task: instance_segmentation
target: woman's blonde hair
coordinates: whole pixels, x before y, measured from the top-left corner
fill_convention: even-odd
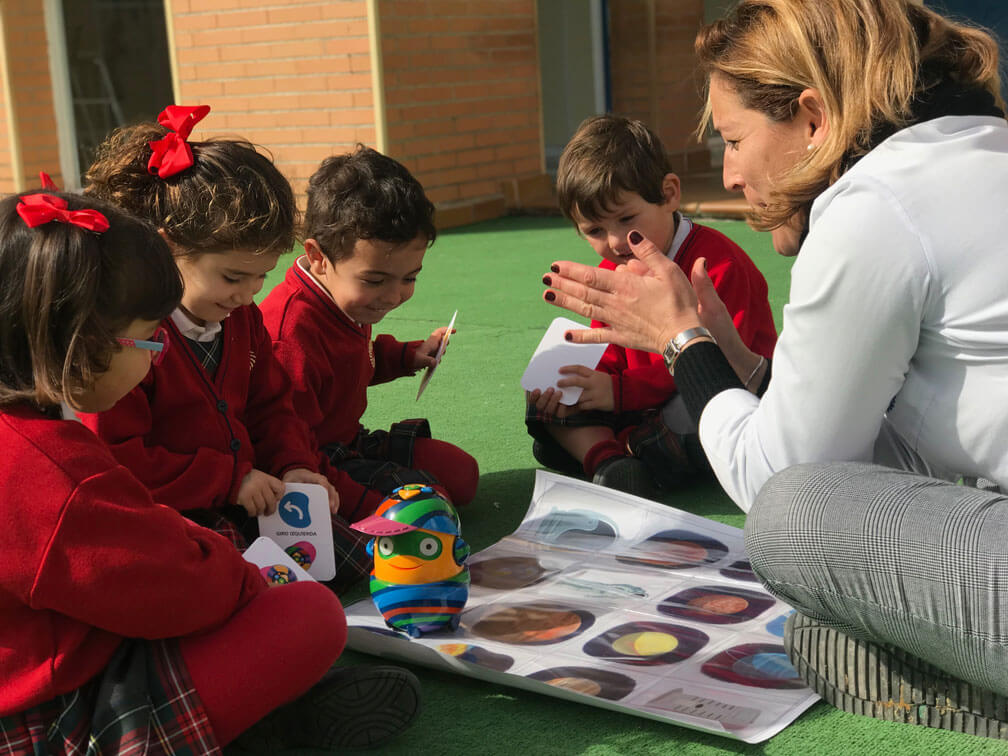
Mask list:
[[[997,44],[987,32],[953,22],[909,0],[741,0],[726,17],[700,30],[694,44],[707,84],[716,72],[739,97],[745,107],[757,110],[778,123],[795,117],[800,93],[807,88],[817,89],[823,100],[830,131],[823,142],[805,156],[785,175],[779,178],[767,205],[753,210],[752,225],[762,231],[781,226],[797,214],[806,213],[813,199],[842,175],[850,161],[872,148],[872,133],[889,124],[897,129],[909,123],[914,97],[944,79],[988,92],[1002,109]],[[709,95],[697,134],[703,134],[711,120]]]

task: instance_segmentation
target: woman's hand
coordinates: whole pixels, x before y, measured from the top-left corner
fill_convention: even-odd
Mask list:
[[[545,300],[580,315],[607,323],[609,327],[578,330],[566,333],[566,338],[575,343],[615,343],[625,347],[661,353],[668,341],[684,330],[701,325],[697,296],[682,270],[650,241],[635,231],[631,231],[628,240],[637,260],[611,271],[570,262],[556,262],[543,280],[550,287],[544,294]]]
[[[691,281],[698,300],[700,317],[703,324],[711,333],[738,377],[744,383],[748,382],[746,388],[754,391],[760,384],[766,369],[761,356],[751,351],[742,340],[726,307],[717,292],[706,270],[706,259],[700,258],[695,262],[691,275]],[[632,265],[638,263],[631,261]]]

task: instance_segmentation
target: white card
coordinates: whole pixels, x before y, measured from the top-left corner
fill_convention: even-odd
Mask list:
[[[576,344],[564,340],[564,332],[585,329],[590,327],[563,317],[559,317],[553,320],[534,353],[521,379],[522,388],[527,391],[544,390],[551,387],[557,388],[556,382],[563,377],[559,372],[560,367],[570,365],[582,365],[594,369],[598,364],[609,344]],[[561,403],[567,405],[575,405],[584,389],[580,387],[566,387],[562,389]]]
[[[456,310],[439,345],[438,349],[434,357],[435,361],[434,364],[428,367],[421,381],[416,398],[418,400],[428,384],[440,362],[450,340],[456,319],[457,315],[457,310]]]
[[[265,581],[271,585],[280,585],[300,581],[313,581],[312,577],[303,569],[279,546],[268,537],[259,537],[243,552],[243,558],[259,567]]]
[[[274,514],[258,518],[260,535],[271,539],[297,562],[302,565],[315,580],[324,581],[332,579],[336,573],[331,517],[326,489],[318,484],[286,483],[284,492]]]

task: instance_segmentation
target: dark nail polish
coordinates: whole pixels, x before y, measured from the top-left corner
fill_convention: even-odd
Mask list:
[[[633,244],[640,244],[643,240],[643,236],[637,231],[635,230],[630,232],[629,237],[629,241]]]
[[[547,275],[542,278],[542,283],[548,286],[552,286],[550,277]]]
[[[559,266],[555,264],[552,264],[550,270],[554,273],[560,273]]]
[[[556,297],[555,293],[551,291],[547,291],[544,295],[545,300],[549,302],[553,302]]]
[[[571,332],[565,332],[564,337],[565,341],[571,341],[573,340],[573,336]]]

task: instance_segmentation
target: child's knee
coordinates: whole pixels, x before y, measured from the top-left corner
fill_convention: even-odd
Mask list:
[[[321,583],[305,581],[269,589],[270,593],[276,592],[279,605],[275,609],[276,613],[274,626],[277,633],[284,633],[286,627],[296,634],[296,643],[306,659],[317,660],[324,671],[338,658],[344,649],[347,637],[347,624],[343,608],[337,596]]]

